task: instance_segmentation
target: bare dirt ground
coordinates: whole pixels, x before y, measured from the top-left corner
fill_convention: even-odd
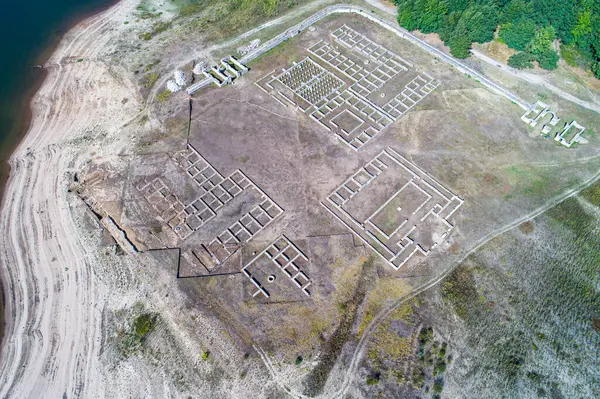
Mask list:
[[[213,397],[221,389],[227,389],[227,395],[240,396],[239,391],[258,390],[267,373],[248,370],[248,380],[241,385],[223,384],[225,374],[233,373],[238,377],[242,369],[215,359],[236,358],[230,351],[235,349],[219,338],[222,333],[216,321],[190,309],[184,320],[176,322],[176,315],[181,314],[181,297],[167,287],[174,282],[173,274],[156,267],[156,261],[144,255],[131,259],[115,254],[113,246],[101,247],[106,235],[81,200],[69,192],[69,184],[92,158],[100,162],[130,148],[136,126],[128,129],[145,108],[134,75],[105,60],[123,34],[124,21],[129,20],[137,5],[137,1],[124,1],[107,11],[86,21],[70,31],[47,64],[49,76],[33,101],[34,117],[29,133],[11,158],[11,176],[2,210],[2,267],[7,299],[7,325],[0,368],[2,397],[73,397],[188,396],[189,390],[206,392],[197,396]],[[136,356],[123,357],[115,347],[121,330],[129,328],[140,307],[160,316],[143,361]],[[200,359],[204,349],[210,347],[213,355],[207,360]],[[202,335],[187,335],[200,329]]]
[[[187,41],[176,50],[171,47],[180,37],[156,41],[156,49],[138,38],[126,23],[136,18],[136,1],[125,1],[73,29],[49,62],[50,75],[35,99],[32,129],[11,159],[13,171],[2,211],[1,265],[8,288],[6,338],[1,362],[2,396],[218,397],[343,396],[367,397],[362,359],[372,351],[369,342],[394,345],[380,332],[393,326],[415,339],[401,323],[405,315],[396,311],[419,293],[439,283],[463,260],[496,236],[537,215],[595,180],[600,160],[596,137],[591,135],[589,144],[567,149],[540,137],[520,120],[521,109],[408,42],[394,37],[361,16],[331,16],[252,63],[250,72],[225,89],[209,88],[191,99],[183,92],[165,96],[164,85],[178,66],[189,74],[193,60],[206,59],[239,43],[233,40],[210,46]],[[308,57],[349,86],[349,78],[306,50],[322,40],[334,44],[332,32],[345,24],[414,64],[405,76],[370,94],[370,102],[383,106],[417,75],[430,77],[440,83],[399,119],[382,129],[356,152],[344,143],[339,129],[328,130],[277,94],[253,84],[276,69],[277,73]],[[465,201],[448,220],[455,228],[441,241],[435,227],[405,237],[433,247],[428,257],[418,254],[397,271],[321,204],[348,178],[388,148],[407,159],[405,165],[418,167]],[[312,284],[297,288],[305,281],[298,273],[291,277],[266,257],[247,270],[271,296],[262,293],[242,269],[282,235],[304,256],[294,258]],[[395,174],[369,196],[360,196],[360,211],[390,197],[406,178]],[[303,6],[261,29],[289,23],[321,3]],[[398,224],[394,211],[373,218],[389,232]],[[191,208],[208,191],[215,197],[212,210]],[[324,119],[353,126],[360,112],[345,105],[356,116]],[[574,110],[580,124],[596,123],[597,115]],[[188,164],[197,151],[211,167]],[[177,212],[193,212],[194,222],[172,218]],[[251,237],[224,243],[235,224],[235,233]],[[417,212],[418,199],[398,203]],[[413,198],[423,197],[413,182]],[[350,56],[371,69],[361,56]],[[249,42],[259,30],[242,37]],[[289,264],[291,245],[283,258]],[[153,321],[145,331],[142,320]]]

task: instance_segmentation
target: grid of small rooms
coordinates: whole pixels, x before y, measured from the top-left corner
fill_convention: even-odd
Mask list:
[[[159,215],[175,232],[182,239],[186,238],[216,216],[220,210],[235,197],[247,190],[254,190],[260,194],[260,201],[251,210],[240,217],[238,221],[216,236],[207,246],[212,255],[221,261],[231,255],[227,245],[232,244],[243,244],[257,234],[275,219],[283,213],[283,209],[278,205],[240,170],[234,171],[230,176],[224,177],[192,146],[188,144],[187,149],[174,155],[175,160],[193,182],[199,191],[197,198],[186,204],[176,197],[160,177],[152,179],[144,177],[136,184],[137,188],[153,207]],[[223,251],[227,254],[222,255]]]
[[[279,74],[272,72],[257,81],[255,84],[284,106],[292,105],[306,113],[327,130],[335,133],[338,138],[353,149],[358,150],[389,125],[400,118],[436,88],[440,82],[424,72],[418,74],[397,93],[391,93],[391,99],[380,107],[368,97],[380,92],[382,96],[387,95],[382,90],[383,86],[395,77],[412,69],[413,65],[393,52],[379,45],[344,24],[332,33],[335,42],[347,49],[349,53],[336,50],[330,42],[322,40],[308,48],[308,52],[337,73],[332,72],[317,63],[309,56]],[[351,114],[352,124],[339,124],[336,119],[343,114]]]
[[[312,283],[303,268],[308,266],[309,260],[299,248],[286,237],[282,235],[244,266],[242,271],[246,277],[250,280],[256,289],[252,296],[255,297],[261,293],[265,298],[270,298],[270,293],[266,287],[268,282],[274,282],[267,278],[267,281],[258,277],[258,273],[253,271],[253,267],[261,257],[266,257],[274,267],[282,272],[288,278],[308,297],[310,297],[310,292],[308,288]]]

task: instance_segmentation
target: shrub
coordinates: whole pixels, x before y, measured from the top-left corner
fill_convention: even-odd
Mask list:
[[[203,360],[207,360],[210,356],[210,352],[207,350],[203,352],[201,357],[202,357]]]
[[[548,51],[551,50],[552,43],[556,37],[556,33],[554,27],[550,26],[546,26],[539,29],[535,34],[529,45],[527,47],[527,51],[532,54],[539,56]]]
[[[143,85],[145,88],[149,88],[153,86],[157,81],[159,77],[159,74],[157,73],[150,73],[145,76],[143,80]]]
[[[170,97],[171,93],[169,90],[164,90],[164,91],[158,94],[157,96],[157,100],[160,102],[164,102]]]
[[[440,361],[442,362],[437,363],[435,368],[434,371],[434,375],[440,374],[440,375],[444,373],[446,370],[446,364],[444,361]]]
[[[296,366],[299,366],[302,362],[303,360],[302,356],[298,356],[295,361]]]
[[[508,65],[514,68],[518,69],[533,68],[533,61],[536,59],[530,54],[525,52],[521,52],[511,56],[508,60]]]
[[[597,61],[592,64],[591,69],[593,73],[596,78],[600,79],[600,61]]]
[[[539,383],[540,381],[540,377],[537,373],[533,372],[528,372],[527,375],[528,378],[535,383]]]
[[[379,374],[374,374],[376,375],[368,375],[366,379],[367,386],[368,385],[374,385],[378,384],[380,378]]]
[[[156,319],[155,315],[149,313],[145,313],[137,317],[134,323],[133,329],[136,337],[141,342],[147,335],[149,333],[154,329],[154,324]]]
[[[443,380],[439,379],[435,381],[433,387],[433,392],[437,394],[441,394],[443,390],[444,385],[443,384]]]
[[[439,352],[439,358],[442,359],[445,357],[447,349],[447,343],[445,342],[443,342]]]
[[[559,56],[557,52],[553,50],[549,50],[538,55],[537,60],[540,67],[546,70],[555,70],[558,66]]]
[[[143,345],[148,335],[154,330],[158,316],[152,313],[145,313],[136,317],[133,321],[128,331],[123,334],[118,338],[117,347],[122,357],[127,357],[143,349]]]

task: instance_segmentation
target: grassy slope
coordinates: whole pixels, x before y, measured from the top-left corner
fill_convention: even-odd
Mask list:
[[[382,326],[373,337],[363,374],[382,376],[379,384],[369,387],[362,377],[358,383],[365,396],[435,397],[434,383],[439,382],[443,397],[480,398],[585,398],[600,397],[600,210],[600,183],[553,208],[549,212],[490,242],[480,251],[466,260],[435,290],[421,295],[403,320],[400,330],[395,320]],[[382,339],[391,335],[395,347],[422,329],[432,326],[437,344],[447,341],[451,358],[441,363],[431,349],[412,343],[411,351],[383,350]],[[436,363],[447,365],[445,371],[432,375]]]
[[[464,262],[440,287],[443,305],[433,308],[433,313],[452,312],[457,316],[455,325],[437,325],[439,329],[450,330],[461,348],[460,362],[467,372],[454,375],[456,387],[469,397],[554,397],[583,398],[600,396],[600,332],[594,329],[593,320],[600,317],[600,295],[598,291],[600,279],[600,227],[595,212],[600,210],[583,203],[580,198],[571,198],[537,219],[533,223],[490,242],[480,253]],[[596,187],[581,195],[589,197]]]

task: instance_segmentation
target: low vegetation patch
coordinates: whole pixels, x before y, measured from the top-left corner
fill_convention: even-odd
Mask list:
[[[597,183],[580,192],[580,196],[582,197],[589,202],[598,207],[600,207],[600,183]]]
[[[372,255],[362,266],[361,275],[354,293],[341,316],[339,325],[328,340],[323,344],[321,359],[317,365],[309,374],[304,383],[304,394],[313,397],[319,395],[323,390],[330,373],[334,366],[342,350],[345,343],[352,337],[351,330],[357,317],[358,309],[365,299],[369,286],[369,282],[373,279],[374,263],[374,259]]]
[[[143,78],[142,83],[144,88],[151,88],[157,81],[159,77],[159,73],[149,73]]]
[[[169,21],[158,21],[153,24],[151,30],[147,32],[140,34],[140,39],[145,40],[147,41],[151,39],[155,36],[167,30],[171,27],[171,22]]]
[[[163,91],[157,95],[157,100],[160,102],[164,102],[168,100],[172,93],[168,90],[165,90]]]
[[[119,333],[117,347],[122,357],[127,357],[139,352],[142,348],[147,338],[155,328],[159,316],[155,313],[143,313],[134,318],[128,329]]]
[[[523,234],[527,234],[528,235],[534,232],[534,225],[533,221],[528,221],[519,225],[519,229]]]

